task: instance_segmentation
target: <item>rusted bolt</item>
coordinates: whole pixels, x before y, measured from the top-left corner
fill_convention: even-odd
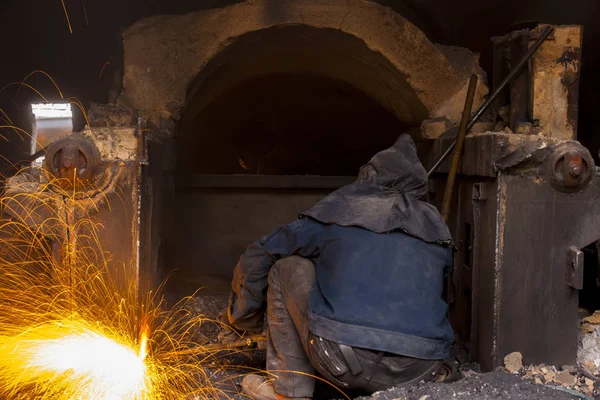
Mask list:
[[[590,180],[593,163],[593,160],[585,155],[580,149],[572,145],[568,145],[556,150],[552,158],[551,169],[554,184],[558,188],[569,190],[567,191],[577,190],[584,186]]]
[[[75,180],[82,182],[90,182],[96,173],[96,168],[102,159],[99,151],[93,141],[80,134],[76,133],[61,138],[52,143],[48,147],[44,167],[52,177],[60,181],[60,185],[67,189],[72,188]]]
[[[580,176],[582,168],[581,163],[581,161],[577,162],[573,162],[573,161],[569,163],[569,167],[570,171],[569,172],[573,177],[577,177]]]

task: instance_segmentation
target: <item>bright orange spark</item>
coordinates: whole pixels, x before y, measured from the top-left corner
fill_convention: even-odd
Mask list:
[[[41,384],[45,382],[53,382],[49,389],[59,399],[69,398],[107,400],[129,400],[140,399],[151,390],[153,378],[142,358],[138,356],[131,345],[118,338],[114,338],[93,330],[79,321],[66,320],[44,325],[27,331],[15,337],[0,337],[0,347],[3,351],[3,356],[0,362],[3,371],[2,377],[22,386]]]
[[[87,114],[83,105],[79,99],[75,97],[69,97],[68,99],[70,104],[75,105],[79,108],[86,122],[86,126],[90,126],[90,123]]]
[[[27,79],[35,74],[42,74],[44,75],[50,80],[57,90],[61,98],[64,98],[63,94],[56,82],[49,74],[42,70],[35,70],[30,73],[22,80],[21,85],[17,91],[15,95],[15,99],[18,94],[21,88],[22,85],[26,83]]]
[[[61,0],[62,6],[67,20],[69,31],[72,35],[72,29],[70,19],[65,5],[64,0]]]
[[[28,132],[20,128],[13,125],[0,125],[0,129],[12,129],[19,132],[20,133],[24,134],[25,136],[30,138],[33,139],[32,135]],[[8,139],[5,137],[1,135],[0,136],[1,137],[8,142]],[[40,145],[41,147],[40,143],[36,141],[37,145]]]
[[[148,340],[147,332],[144,331],[142,334],[138,356],[141,360],[145,360],[147,356],[147,352]]]
[[[85,0],[82,0],[82,4],[85,18],[86,24],[86,26],[89,26],[88,15],[87,16],[87,11],[85,3]]]
[[[0,108],[0,112],[4,117],[2,119],[4,122],[12,125],[13,123],[9,116],[1,109]]]
[[[0,92],[11,86],[18,85],[27,87],[34,91],[38,96],[43,99],[44,102],[48,102],[48,100],[36,89],[32,86],[23,82],[13,82],[6,85],[0,89]]]
[[[112,64],[109,61],[105,62],[105,63],[101,69],[99,73],[98,78],[100,78],[104,70],[107,66],[111,65]]]

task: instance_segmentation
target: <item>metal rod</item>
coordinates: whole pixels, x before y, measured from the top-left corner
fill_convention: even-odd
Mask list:
[[[461,155],[463,148],[464,140],[467,133],[467,127],[473,104],[478,78],[477,74],[472,74],[469,83],[466,99],[460,124],[453,156],[451,166],[446,183],[442,207],[442,215],[445,221],[448,222],[450,212],[453,190],[456,177],[460,164]]]
[[[467,133],[468,133],[489,107],[498,95],[505,87],[517,74],[520,70],[529,60],[545,40],[552,32],[554,28],[552,26],[548,26],[541,32],[540,36],[529,50],[520,60],[508,74],[487,100],[483,103],[471,118],[467,127]],[[456,138],[448,148],[438,159],[428,172],[428,177],[431,177],[452,151],[456,143]]]

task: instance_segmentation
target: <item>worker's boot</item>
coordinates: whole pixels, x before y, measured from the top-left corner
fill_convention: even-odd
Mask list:
[[[265,377],[253,374],[250,374],[245,377],[242,382],[242,386],[244,393],[254,400],[279,400],[292,399],[276,393],[274,387],[273,382]],[[311,400],[307,398],[292,398],[298,400]]]
[[[458,363],[453,360],[445,360],[440,368],[435,375],[434,382],[441,383],[441,382],[446,383],[451,383],[455,382],[460,379],[461,375],[458,369]]]

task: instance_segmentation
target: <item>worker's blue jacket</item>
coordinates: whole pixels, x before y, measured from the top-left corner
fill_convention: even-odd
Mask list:
[[[249,247],[236,266],[232,285],[233,293],[229,314],[230,322],[239,329],[252,330],[258,327],[266,306],[267,279],[270,268],[279,259],[294,255],[311,259],[315,265],[317,278],[309,296],[309,310],[310,328],[313,333],[326,339],[351,346],[387,352],[410,357],[435,360],[448,357],[454,334],[446,317],[447,306],[442,297],[444,276],[449,272],[453,260],[450,234],[435,208],[419,199],[424,187],[417,180],[426,181],[426,173],[418,161],[412,140],[404,134],[392,148],[378,154],[361,171],[358,182],[337,191],[303,214],[297,221],[277,229]]]

